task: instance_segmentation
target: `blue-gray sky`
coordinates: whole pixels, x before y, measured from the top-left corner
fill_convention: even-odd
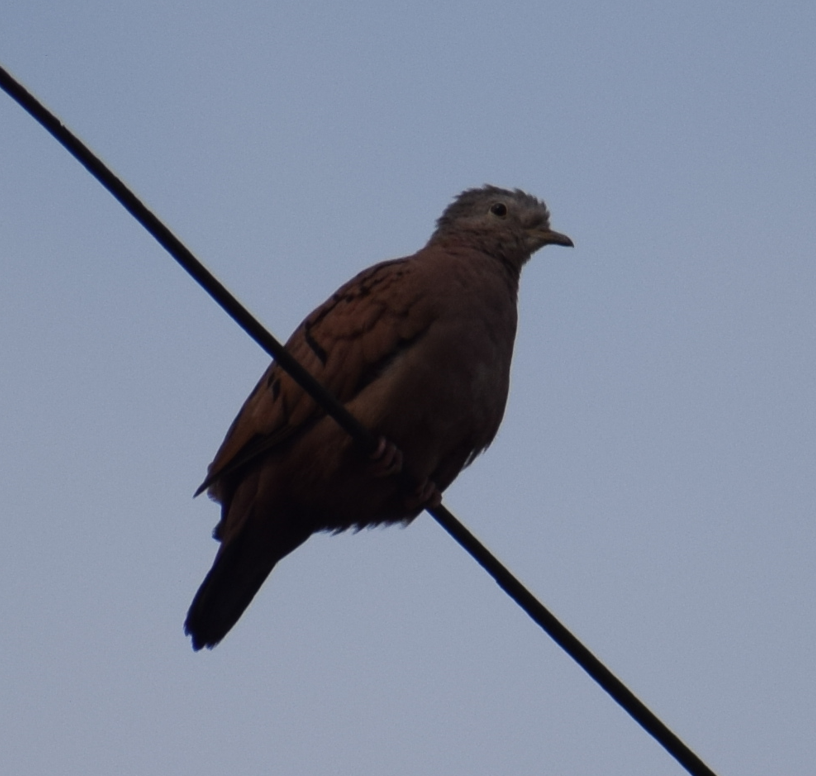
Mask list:
[[[574,237],[576,250],[544,249],[524,270],[511,395],[504,424],[492,448],[448,490],[446,502],[617,674],[721,775],[812,774],[816,757],[816,365],[816,7],[811,3],[412,3],[49,3],[7,3],[0,26],[0,60],[107,161],[203,260],[282,338],[344,280],[366,265],[419,249],[451,196],[482,182],[526,189],[548,201],[554,227]],[[5,95],[0,95],[0,486],[4,497],[0,557],[0,772],[19,774],[490,774],[680,774],[681,769],[515,607],[427,515],[408,527],[313,539],[279,565],[240,624],[213,653],[193,654],[181,628],[188,603],[212,560],[217,506],[191,497],[228,425],[268,360],[80,166]]]

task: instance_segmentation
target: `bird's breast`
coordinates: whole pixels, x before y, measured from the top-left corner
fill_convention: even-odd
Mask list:
[[[516,323],[514,300],[491,304],[482,293],[479,304],[464,304],[461,298],[454,302],[460,308],[438,316],[420,339],[394,359],[372,390],[380,395],[379,405],[384,409],[374,425],[404,450],[407,461],[413,457],[426,460],[432,469],[445,464],[451,458],[469,460],[488,445],[496,434],[503,415],[508,393],[510,368]]]

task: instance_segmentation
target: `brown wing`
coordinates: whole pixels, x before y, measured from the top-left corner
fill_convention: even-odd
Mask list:
[[[414,280],[416,264],[410,257],[381,263],[362,272],[343,286],[328,300],[305,319],[286,343],[286,348],[317,379],[342,402],[348,402],[379,375],[392,359],[420,337],[430,324],[431,315]],[[278,445],[305,428],[324,413],[290,376],[273,361],[246,401],[230,428],[209,469],[207,478],[198,490],[196,495],[211,486],[222,476]]]

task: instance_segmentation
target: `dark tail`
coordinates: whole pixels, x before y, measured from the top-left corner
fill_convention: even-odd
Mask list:
[[[193,649],[197,651],[205,647],[212,648],[219,643],[239,619],[277,562],[307,539],[311,532],[287,531],[270,545],[269,537],[264,541],[245,532],[221,546],[211,569],[196,594],[188,612],[184,627],[187,635],[191,636]]]

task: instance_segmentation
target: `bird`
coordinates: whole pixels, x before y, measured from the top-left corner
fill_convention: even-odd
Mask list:
[[[546,203],[520,190],[486,185],[462,191],[442,213],[427,244],[412,256],[381,262],[357,274],[303,320],[284,347],[380,440],[373,456],[362,450],[275,361],[270,364],[231,425],[196,495],[204,491],[221,506],[221,516],[212,536],[221,543],[211,567],[192,602],[184,625],[195,651],[216,646],[238,621],[276,564],[315,533],[411,522],[424,508],[438,505],[446,488],[494,439],[505,411],[517,321],[517,298],[521,268],[537,250],[549,244],[573,247],[572,239],[551,229]]]

